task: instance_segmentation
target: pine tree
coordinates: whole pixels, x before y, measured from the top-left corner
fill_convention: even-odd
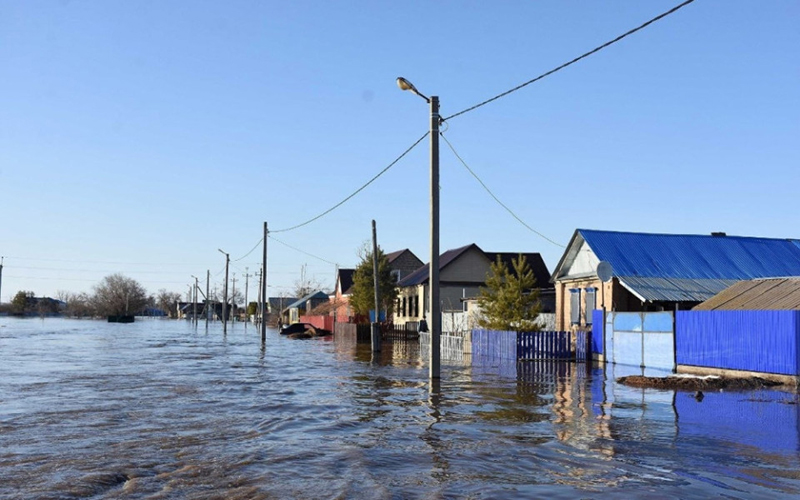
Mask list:
[[[483,314],[478,323],[481,327],[493,330],[514,331],[537,331],[541,328],[537,321],[537,317],[541,311],[541,305],[535,277],[525,257],[521,253],[517,258],[512,260],[513,273],[507,267],[498,254],[496,262],[492,263],[486,281],[486,287],[481,287],[478,303]]]

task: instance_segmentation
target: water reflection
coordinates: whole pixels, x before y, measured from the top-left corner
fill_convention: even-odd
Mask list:
[[[515,363],[450,356],[442,362],[442,380],[429,382],[426,351],[414,342],[387,342],[379,354],[349,338],[292,340],[270,330],[263,344],[258,329],[234,324],[223,338],[221,327],[197,328],[181,322],[151,321],[122,327],[93,322],[51,320],[31,322],[0,318],[0,498],[271,498],[452,498],[471,497],[500,498],[636,496],[698,498],[723,495],[742,498],[800,494],[800,424],[797,395],[772,391],[709,393],[700,403],[686,393],[627,388],[614,382],[627,368],[546,361]]]

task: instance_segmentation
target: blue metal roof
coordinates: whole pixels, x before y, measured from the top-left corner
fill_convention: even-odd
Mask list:
[[[599,259],[610,262],[615,276],[625,276],[735,280],[782,276],[800,276],[800,244],[797,240],[728,236],[682,235],[632,233],[578,229],[578,231]]]
[[[625,286],[645,300],[688,301],[701,301],[709,298],[737,280],[771,277],[800,276],[800,240],[729,236],[651,234],[578,229],[578,232],[599,259],[610,263],[614,274]]]

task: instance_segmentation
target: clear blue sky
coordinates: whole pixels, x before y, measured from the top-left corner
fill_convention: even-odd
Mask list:
[[[19,289],[52,296],[57,290],[88,291],[105,275],[119,271],[140,281],[152,293],[161,288],[185,293],[192,274],[204,278],[208,268],[217,287],[223,281],[221,247],[238,260],[260,240],[263,220],[276,230],[302,223],[338,203],[391,162],[429,128],[426,102],[395,87],[395,77],[403,75],[427,95],[439,95],[445,117],[518,85],[613,38],[679,3],[674,1],[405,1],[401,2],[241,1],[0,1],[0,255],[5,256],[1,300],[8,301]],[[699,0],[615,45],[541,81],[448,122],[445,136],[494,193],[532,228],[565,245],[576,228],[675,233],[726,232],[739,235],[800,238],[796,209],[800,142],[800,3],[793,0],[759,1]],[[357,250],[371,235],[370,220],[377,219],[379,243],[387,251],[409,248],[428,261],[428,143],[423,142],[387,173],[339,209],[298,230],[273,234],[283,242],[346,268],[357,264]],[[492,200],[442,143],[441,156],[441,251],[474,242],[487,251],[541,252],[551,271],[563,250],[526,229]],[[288,293],[305,263],[310,275],[332,288],[335,266],[269,240],[269,295]],[[259,249],[230,268],[240,276],[259,267]]]

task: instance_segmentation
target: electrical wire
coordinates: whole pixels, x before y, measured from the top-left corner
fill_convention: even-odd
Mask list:
[[[233,262],[237,262],[242,260],[251,254],[263,241],[263,235],[260,240],[255,244],[251,250],[241,257],[237,259],[232,260]]]
[[[519,222],[525,227],[540,237],[552,244],[562,248],[566,248],[566,246],[555,241],[538,231],[534,229],[526,223],[518,216],[493,193],[471,168],[467,164],[455,149],[448,139],[442,133],[440,135],[456,157],[468,171],[480,184],[492,198]]]
[[[65,262],[73,263],[96,264],[134,265],[153,266],[199,266],[199,264],[193,264],[184,262],[178,263],[129,262],[119,261],[101,261],[83,260],[63,259],[41,258],[19,257],[14,257],[4,256],[5,259],[11,259],[31,261]]]
[[[693,2],[695,0],[687,0],[682,3],[617,37],[571,60],[524,83],[484,101],[447,117],[442,120],[446,121],[476,109],[516,91],[528,85],[538,81],[604,49],[613,44],[620,41],[626,37],[637,32],[659,20],[675,12]]]
[[[95,273],[114,273],[121,272],[118,270],[83,269],[65,268],[37,267],[23,266],[6,266],[6,268],[15,270],[19,269],[32,270],[53,271],[70,272]],[[145,271],[138,270],[134,271],[129,271],[138,274],[180,275],[184,275],[187,273],[180,271]]]
[[[405,156],[424,139],[428,136],[429,132],[427,132],[415,142],[399,156],[376,175],[350,195],[329,209],[314,217],[302,223],[287,228],[276,230],[270,230],[269,233],[279,233],[294,230],[309,224],[317,220],[331,212],[348,201],[368,186],[391,168]]]
[[[292,246],[272,236],[268,235],[269,238],[291,249],[306,255],[317,259],[323,262],[336,266],[339,263],[332,262],[330,261],[300,249]]]

